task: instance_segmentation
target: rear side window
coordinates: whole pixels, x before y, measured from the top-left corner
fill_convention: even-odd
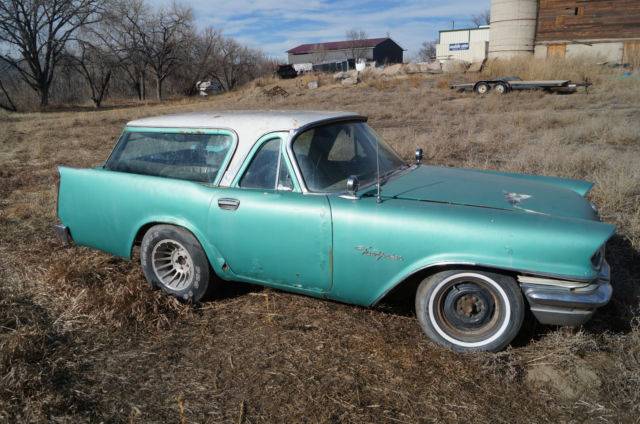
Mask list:
[[[233,138],[229,134],[175,133],[145,132],[126,132],[122,137],[107,164],[105,168],[116,171],[180,179],[206,183],[213,183],[220,172],[233,146]]]

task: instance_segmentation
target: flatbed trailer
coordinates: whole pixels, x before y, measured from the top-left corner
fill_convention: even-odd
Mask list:
[[[499,94],[505,94],[512,91],[535,90],[540,90],[557,93],[573,93],[577,91],[579,87],[585,87],[585,89],[592,85],[590,82],[575,83],[570,80],[555,80],[523,81],[516,77],[508,77],[504,78],[481,80],[472,83],[454,84],[449,87],[460,92],[471,91],[483,95],[493,91]]]

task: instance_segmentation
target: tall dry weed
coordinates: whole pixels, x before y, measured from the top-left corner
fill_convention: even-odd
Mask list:
[[[609,76],[616,72],[605,66],[599,65],[592,59],[588,58],[559,58],[537,59],[533,57],[523,57],[505,60],[503,59],[495,59],[487,61],[482,72],[483,76],[493,77],[517,76],[524,80],[544,80],[569,79],[575,81],[583,81],[587,80],[597,82],[601,82]]]

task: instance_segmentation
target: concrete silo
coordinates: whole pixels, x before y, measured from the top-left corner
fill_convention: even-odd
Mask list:
[[[508,58],[516,56],[531,55],[534,53],[534,46],[536,30],[538,0],[491,0],[491,19],[489,53],[489,58]]]

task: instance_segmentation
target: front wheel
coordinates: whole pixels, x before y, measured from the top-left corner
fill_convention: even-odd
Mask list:
[[[197,239],[189,232],[182,228],[170,225],[156,225],[148,230],[144,236],[141,245],[141,264],[145,277],[152,287],[160,288],[183,301],[200,301],[207,293],[210,282],[210,266],[205,253]]]
[[[488,83],[483,82],[479,82],[474,88],[475,92],[478,94],[483,95],[487,94],[490,90],[491,88]]]
[[[416,293],[416,314],[423,331],[434,342],[459,352],[482,351],[499,351],[508,345],[519,332],[524,318],[525,308],[521,291],[513,278],[503,275],[481,271],[467,270],[452,270],[438,273],[423,280]]]

